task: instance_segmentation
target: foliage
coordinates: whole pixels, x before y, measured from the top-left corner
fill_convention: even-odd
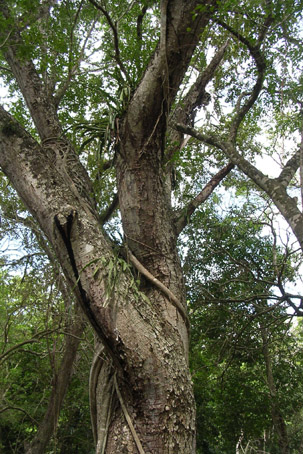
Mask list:
[[[60,363],[64,345],[64,333],[70,316],[64,309],[60,300],[45,287],[43,281],[36,277],[27,276],[23,278],[5,273],[1,273],[1,295],[0,299],[1,307],[1,328],[2,336],[0,341],[1,381],[1,399],[2,403],[0,416],[1,438],[1,452],[23,452],[24,444],[34,435],[47,407],[51,384],[56,378],[56,374]],[[89,427],[89,414],[87,389],[83,385],[88,379],[87,375],[91,353],[82,349],[79,353],[69,392],[66,398],[66,403],[61,413],[57,432],[53,442],[58,452],[64,452],[64,445],[71,446],[75,443],[75,453],[79,448],[85,450],[92,441],[92,436],[85,427]]]
[[[187,230],[184,245],[187,249],[184,268],[188,284],[188,292],[192,326],[191,349],[191,366],[195,388],[197,408],[197,448],[199,453],[231,453],[240,440],[243,449],[250,444],[252,449],[263,449],[270,454],[280,452],[271,416],[271,393],[267,382],[263,343],[260,331],[263,326],[267,327],[270,351],[272,356],[274,378],[277,389],[277,402],[286,421],[290,434],[297,423],[302,403],[302,351],[297,337],[301,329],[293,330],[283,301],[276,303],[277,293],[274,289],[276,271],[273,238],[264,235],[261,222],[252,218],[251,205],[242,207],[241,212],[233,209],[220,216],[212,210],[210,205],[196,215]],[[278,266],[283,268],[283,278],[285,284],[294,278],[290,261],[285,264],[285,256],[281,247],[278,252]],[[291,452],[300,452],[303,433],[297,429],[295,438],[291,438]]]

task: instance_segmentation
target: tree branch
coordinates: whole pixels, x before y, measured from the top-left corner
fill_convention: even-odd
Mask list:
[[[253,48],[253,46],[248,39],[241,34],[241,33],[236,30],[235,30],[225,22],[219,19],[213,18],[213,21],[219,25],[226,30],[230,32],[232,36],[233,36],[239,41],[243,44],[252,52]]]
[[[6,359],[6,357],[10,355],[16,350],[27,344],[36,343],[40,341],[38,340],[42,337],[57,331],[57,329],[54,329],[50,330],[45,330],[35,334],[32,339],[27,340],[15,345],[8,350],[1,354],[0,358],[0,362],[1,362]]]
[[[23,56],[21,61],[18,51],[19,47],[23,45],[23,41],[20,32],[15,26],[7,39],[3,50],[3,54],[17,82],[28,107],[41,140],[45,139],[48,137],[60,136],[61,132],[61,128],[57,116],[54,102],[52,97],[47,94],[40,77],[37,72],[32,60]],[[10,13],[5,3],[6,2],[0,1],[0,10],[6,18],[11,19]],[[2,36],[0,31],[0,37]]]
[[[181,123],[188,124],[190,120],[192,126],[196,115],[195,109],[208,104],[210,96],[205,90],[207,85],[213,78],[216,70],[221,63],[228,45],[228,40],[224,45],[220,47],[211,61],[208,66],[204,69],[181,102],[181,107],[178,107],[171,113],[169,123]],[[183,142],[183,134],[170,127],[169,135],[170,139],[173,144],[177,143],[177,146],[169,147],[166,158],[169,162],[175,151],[181,147]]]
[[[284,187],[286,188],[295,175],[300,165],[300,157],[302,152],[301,149],[301,144],[296,152],[287,162],[283,168],[279,176],[276,180]]]
[[[175,124],[174,127],[182,132],[188,134],[209,145],[214,146],[222,150],[229,159],[236,165],[261,189],[269,196],[289,224],[300,244],[300,246],[303,250],[303,216],[297,205],[296,201],[292,197],[288,195],[285,188],[278,179],[272,179],[265,175],[238,152],[234,143],[229,140],[223,140],[217,137],[213,134],[205,135],[188,126],[179,124]]]
[[[165,13],[168,19],[165,28],[164,23],[165,17],[161,17],[162,33],[161,41],[158,45],[130,101],[128,111],[121,126],[121,137],[125,132],[126,144],[128,148],[128,131],[132,130],[132,143],[136,142],[142,144],[139,152],[141,157],[150,144],[152,138],[158,137],[159,143],[163,144],[161,150],[158,146],[159,159],[163,162],[164,155],[163,150],[164,135],[167,129],[167,118],[191,58],[200,38],[201,32],[206,26],[212,13],[211,6],[215,5],[215,0],[210,0],[205,9],[200,11],[193,17],[192,13],[196,8],[199,2],[195,0],[184,2],[173,0],[168,2]],[[136,158],[137,153],[129,154],[129,159]],[[163,2],[161,10],[162,14],[167,3]],[[163,58],[164,48],[165,44],[165,58]],[[130,149],[134,148],[130,144]],[[167,89],[163,91],[166,85]]]
[[[121,71],[129,85],[131,85],[131,80],[121,59],[120,55],[118,34],[116,26],[113,22],[108,12],[98,3],[94,0],[89,0],[89,2],[102,12],[106,19],[109,25],[112,30],[114,39],[115,57],[115,59]]]
[[[89,39],[94,29],[96,22],[98,18],[96,18],[93,22],[87,34],[81,49],[80,54],[76,62],[73,66],[70,65],[66,79],[61,84],[58,88],[54,96],[54,102],[57,109],[60,103],[60,102],[68,89],[73,78],[76,75],[84,56],[86,46]],[[71,42],[70,55],[72,52],[72,38]],[[70,61],[71,64],[71,57],[69,57]]]
[[[223,151],[235,165],[236,165],[248,176],[260,187],[267,192],[268,190],[267,182],[271,179],[265,175],[258,169],[254,166],[247,160],[238,152],[234,143],[226,140],[222,140],[213,134],[208,134],[208,135],[201,133],[195,129],[185,125],[177,123],[174,127],[184,133],[196,138],[206,144],[217,147]]]
[[[146,4],[142,9],[141,12],[137,18],[137,39],[140,41],[142,41],[142,25],[144,17],[147,11],[148,7]]]
[[[20,411],[26,415],[35,425],[36,425],[40,424],[32,417],[31,417],[27,411],[20,407],[14,406],[7,406],[5,407],[0,409],[0,414],[8,410],[15,410]]]
[[[223,21],[218,19],[214,21],[226,30],[230,32],[235,38],[247,47],[249,51],[251,56],[255,61],[258,74],[257,79],[253,88],[251,95],[243,105],[238,111],[235,116],[232,122],[229,135],[231,141],[235,142],[236,140],[237,134],[239,127],[245,116],[254,104],[260,94],[265,76],[266,64],[265,59],[260,50],[260,46],[264,39],[269,25],[272,21],[272,19],[266,18],[263,29],[262,34],[259,35],[259,40],[257,45],[252,45],[250,41],[240,33],[231,27]]]
[[[118,194],[115,194],[113,199],[112,201],[106,210],[100,215],[102,225],[104,225],[110,218],[115,210],[118,206],[119,202],[119,199]]]
[[[183,214],[179,218],[176,223],[176,228],[178,235],[179,235],[189,222],[191,216],[198,207],[207,200],[214,190],[219,184],[230,172],[236,165],[229,163],[215,175],[211,179],[206,185],[200,193],[182,210]]]
[[[8,40],[9,39],[12,32],[12,30],[10,30],[6,37],[5,36],[4,40],[0,45],[0,49],[4,47],[6,44]]]

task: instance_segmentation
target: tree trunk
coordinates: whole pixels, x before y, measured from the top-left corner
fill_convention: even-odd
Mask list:
[[[267,384],[269,389],[271,408],[272,417],[274,426],[278,436],[278,441],[281,454],[290,454],[289,446],[287,430],[285,422],[280,410],[277,400],[277,393],[274,379],[272,369],[272,364],[270,352],[268,346],[268,338],[265,326],[261,326],[261,333],[263,345],[263,353],[266,369]]]
[[[44,147],[40,146],[1,109],[2,126],[10,122],[14,125],[13,133],[8,135],[2,134],[1,149],[1,166],[21,195],[26,205],[35,216],[54,248],[68,280],[94,329],[104,345],[108,357],[115,370],[118,388],[135,430],[146,453],[194,452],[194,402],[187,360],[187,334],[183,319],[165,295],[156,287],[148,283],[140,291],[134,288],[131,275],[123,270],[102,233],[97,216],[86,190],[86,180],[79,179],[79,175],[86,176],[80,163],[71,159],[73,155],[69,145],[61,140],[55,140]],[[120,403],[111,413],[106,453],[135,452],[135,444]],[[111,295],[107,294],[109,264],[115,262],[119,278],[118,283]],[[171,257],[166,258],[164,249],[164,258],[159,262],[158,269],[168,282],[169,258],[173,264],[171,270],[180,270],[179,261],[173,263]],[[172,285],[177,297],[182,293],[175,289],[183,289],[182,278],[178,283],[176,274],[172,275]],[[157,263],[151,253],[152,263]],[[98,410],[102,411],[101,403]],[[67,155],[70,159],[67,165]]]
[[[66,339],[63,357],[58,371],[55,375],[53,380],[52,391],[49,399],[49,403],[43,419],[40,424],[36,433],[35,436],[26,449],[25,454],[41,454],[45,453],[48,444],[56,429],[61,408],[69,385],[72,377],[73,365],[81,339],[84,327],[84,324],[79,315],[81,314],[76,314],[75,320],[66,335]]]

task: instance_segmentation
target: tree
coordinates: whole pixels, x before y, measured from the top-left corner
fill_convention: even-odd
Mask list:
[[[192,125],[176,124],[177,129],[192,136],[206,144],[219,153],[223,152],[241,171],[251,179],[260,190],[264,192],[275,205],[291,228],[302,250],[303,246],[302,197],[302,156],[303,152],[302,91],[302,45],[298,35],[302,6],[301,2],[285,2],[283,6],[270,1],[265,4],[265,12],[258,14],[258,5],[253,2],[244,5],[243,22],[239,26],[239,13],[236,8],[227,16],[219,12],[215,19],[218,30],[224,30],[235,43],[237,56],[235,60],[233,48],[227,65],[220,75],[225,83],[219,82],[218,107],[216,121],[204,124],[201,130],[193,129]],[[279,161],[280,170],[275,172],[275,176],[269,176],[262,166],[257,166],[254,161],[257,154],[264,156],[268,153]],[[237,71],[237,64],[247,64],[238,81],[228,76],[232,71]],[[231,112],[226,112],[221,98],[228,100],[231,96],[233,100]],[[257,25],[252,31],[251,26],[253,22]],[[288,20],[288,14],[292,14],[292,21]],[[283,141],[283,147],[279,146],[279,141]]]
[[[91,373],[90,389],[92,421],[97,453],[147,452],[194,452],[195,428],[195,405],[188,363],[189,322],[187,313],[184,281],[176,242],[192,214],[234,166],[220,156],[211,162],[213,173],[203,189],[199,188],[195,197],[176,210],[171,201],[176,167],[180,164],[186,142],[183,133],[173,127],[175,123],[192,123],[199,108],[210,101],[205,89],[219,69],[228,45],[224,34],[212,42],[213,57],[207,65],[205,46],[213,25],[236,8],[234,2],[162,0],[159,5],[155,1],[121,2],[87,2],[25,1],[17,2],[0,0],[2,74],[11,92],[18,100],[11,100],[10,113],[0,107],[0,164],[3,171],[38,224],[44,238],[60,263],[70,287],[96,334],[96,350]],[[274,31],[280,27],[279,5],[264,2],[257,25],[242,17],[244,27],[249,26],[260,36],[256,46],[247,46],[258,66],[257,84],[238,114],[233,127],[234,138],[259,93],[264,74],[264,66],[260,48],[267,34],[277,41]],[[106,223],[119,207],[121,222],[117,229]],[[260,5],[253,2],[248,7],[255,14]],[[190,88],[191,76],[196,70],[199,74]],[[123,229],[123,241],[117,241],[117,236]],[[32,452],[41,452],[37,446]]]
[[[53,445],[57,450],[66,444],[71,450],[83,452],[93,445],[91,433],[84,428],[89,423],[88,398],[88,389],[83,388],[83,382],[88,382],[89,362],[92,356],[92,346],[83,341],[83,320],[74,314],[71,306],[64,308],[62,299],[54,289],[50,290],[51,280],[50,265],[48,264],[48,275],[41,279],[42,269],[29,272],[21,277],[5,273],[1,274],[1,301],[0,305],[1,321],[0,357],[1,369],[1,380],[0,393],[1,397],[0,416],[1,452],[11,452],[20,453],[38,447],[45,452],[51,436],[53,436]],[[83,349],[77,349],[82,339]],[[62,402],[64,397],[67,402],[62,409]],[[71,389],[67,395],[67,386]]]
[[[287,310],[287,301],[277,294],[279,280],[286,287],[293,281],[295,274],[287,248],[277,247],[274,234],[264,235],[264,218],[255,219],[251,203],[246,202],[238,209],[232,208],[220,213],[208,202],[201,212],[195,214],[186,235],[185,244],[188,250],[185,261],[184,270],[187,282],[192,327],[191,346],[191,362],[197,406],[197,451],[202,453],[257,452],[276,453],[301,452],[302,432],[293,432],[300,409],[302,372],[300,341],[291,324],[292,315]]]
[[[94,1],[96,9],[85,5],[85,20],[89,14],[95,22],[103,12],[103,26],[111,29],[114,38],[113,51],[119,82],[135,82],[127,104],[114,121],[116,181],[121,215],[128,256],[145,275],[146,279],[138,290],[126,262],[118,257],[103,230],[90,179],[64,129],[58,110],[67,89],[72,90],[71,82],[82,56],[80,48],[75,52],[77,40],[74,31],[81,28],[82,2],[71,5],[34,2],[29,16],[27,5],[1,2],[2,52],[7,66],[24,98],[37,134],[31,134],[1,107],[1,167],[38,223],[50,243],[83,310],[93,327],[102,346],[95,359],[99,364],[93,390],[96,414],[92,410],[97,452],[133,452],[137,449],[142,452],[192,452],[194,444],[194,402],[188,366],[188,319],[186,314],[184,286],[176,246],[177,233],[169,196],[170,175],[165,174],[165,155],[164,145],[168,115],[202,32],[211,17],[212,4],[174,1],[161,3],[160,42],[152,54],[139,81],[131,81],[121,57],[116,26],[105,9]],[[69,62],[63,62],[65,74],[55,72],[55,64],[69,55]],[[40,35],[37,51],[33,49],[31,38]],[[57,38],[59,21],[64,21]],[[118,14],[112,4],[111,14]],[[142,4],[142,14],[148,5]],[[138,15],[131,19],[139,23]],[[140,45],[140,32],[136,38]],[[111,279],[115,273],[115,286]]]

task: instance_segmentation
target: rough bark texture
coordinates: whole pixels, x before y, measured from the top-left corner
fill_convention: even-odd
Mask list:
[[[64,136],[56,114],[56,103],[52,95],[48,94],[31,60],[20,61],[14,44],[23,40],[17,29],[8,36],[3,51],[27,104],[41,141],[35,141],[4,109],[0,108],[0,165],[49,240],[69,282],[102,347],[96,355],[91,374],[92,417],[98,453],[191,453],[195,451],[195,407],[188,365],[188,328],[183,317],[165,292],[154,283],[144,279],[140,289],[134,288],[131,272],[123,269],[102,229],[92,195],[92,188],[87,174],[71,145]],[[192,18],[195,7],[203,2],[174,0],[161,2],[161,36],[159,45],[153,56],[120,124],[116,164],[119,201],[125,238],[129,250],[151,274],[166,287],[185,308],[186,304],[183,278],[176,247],[178,232],[171,207],[169,189],[166,183],[164,147],[170,109],[202,31],[209,19],[208,7],[216,2],[204,2],[205,8]],[[110,263],[114,263],[119,277],[117,284],[108,295]],[[0,1],[2,15],[9,16],[5,3]]]

